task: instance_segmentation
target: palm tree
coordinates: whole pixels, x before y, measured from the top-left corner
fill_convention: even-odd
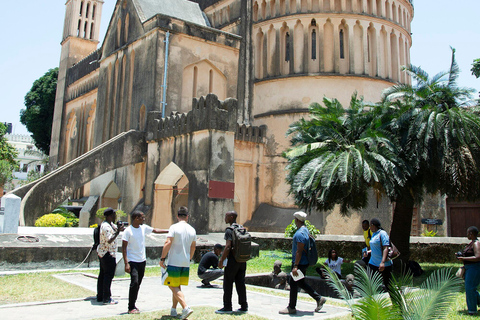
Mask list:
[[[394,196],[395,186],[402,185],[406,179],[403,161],[397,155],[399,151],[386,135],[372,126],[375,114],[366,110],[364,102],[354,94],[351,99],[350,109],[344,109],[338,100],[323,98],[325,108],[315,103],[310,106],[311,120],[301,119],[290,126],[287,135],[291,135],[292,148],[283,155],[289,160],[287,181],[290,185],[290,191],[294,196],[296,204],[309,210],[313,208],[319,210],[331,210],[336,203],[340,204],[342,213],[347,213],[349,209],[361,209],[367,205],[368,191],[372,187],[376,192]]]
[[[287,134],[291,136],[292,147],[284,155],[289,160],[287,180],[297,205],[307,209],[330,210],[339,203],[343,214],[350,209],[361,209],[367,205],[367,192],[370,187],[379,195],[385,195],[395,204],[390,237],[402,254],[401,259],[408,262],[411,225],[414,206],[421,202],[425,193],[433,194],[439,192],[458,199],[474,200],[480,197],[480,118],[466,106],[473,90],[460,88],[455,84],[459,72],[453,49],[452,60],[449,71],[440,73],[431,78],[422,69],[412,66],[403,69],[417,81],[415,85],[400,84],[386,90],[380,103],[366,108],[362,100],[353,95],[349,109],[344,109],[337,100],[324,99],[325,109],[314,103],[310,108],[311,119],[298,121],[292,124]]]
[[[427,73],[420,68],[413,66],[403,68],[416,82],[415,86],[400,84],[385,90],[381,103],[377,107],[377,113],[384,124],[382,129],[387,131],[396,138],[396,143],[400,151],[399,155],[407,165],[409,172],[406,183],[402,186],[398,186],[395,197],[391,198],[395,203],[391,232],[391,238],[403,255],[404,260],[409,258],[409,238],[414,205],[421,203],[425,193],[434,194],[438,192],[452,198],[471,201],[479,198],[480,176],[479,168],[480,154],[480,118],[468,108],[473,90],[459,87],[455,84],[459,74],[459,70],[455,60],[455,50],[452,48],[452,58],[449,70],[438,74],[430,78]]]
[[[327,267],[325,268],[329,275],[328,283],[347,304],[355,319],[364,320],[387,320],[405,319],[414,320],[445,319],[452,304],[462,284],[462,280],[454,275],[451,269],[440,269],[433,272],[419,288],[413,288],[413,279],[411,273],[397,278],[393,277],[390,295],[383,293],[382,282],[380,274],[355,264],[355,283],[354,288],[361,297],[360,299],[352,299],[352,293],[346,289],[335,273]]]

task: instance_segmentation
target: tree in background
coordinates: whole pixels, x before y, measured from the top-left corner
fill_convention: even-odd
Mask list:
[[[51,133],[54,109],[58,72],[58,68],[54,68],[45,73],[45,74],[34,82],[32,87],[25,97],[25,103],[26,109],[22,109],[20,112],[20,121],[27,127],[28,131],[32,133],[32,138],[34,139],[36,147],[48,156],[50,147]]]
[[[472,70],[471,68],[472,73],[476,78],[480,78],[480,59],[475,59],[472,65]]]
[[[287,134],[291,135],[292,148],[285,153],[289,163],[287,179],[296,204],[306,209],[331,210],[336,204],[340,205],[341,212],[346,214],[351,209],[358,210],[367,207],[368,190],[372,189],[378,195],[385,195],[395,203],[390,237],[402,254],[399,258],[408,262],[411,225],[414,206],[420,204],[425,193],[434,194],[439,192],[455,199],[470,200],[480,199],[480,117],[465,106],[471,97],[472,89],[459,88],[456,83],[459,72],[455,59],[455,52],[453,49],[450,69],[430,78],[426,72],[419,68],[412,66],[403,69],[416,80],[415,86],[400,84],[387,89],[381,102],[365,109],[362,101],[353,96],[350,105],[350,109],[344,109],[337,100],[324,99],[325,109],[316,104],[310,107],[311,120],[302,119],[292,124]]]
[[[3,186],[8,182],[12,180],[14,171],[18,166],[18,162],[15,160],[18,154],[15,148],[7,142],[7,140],[5,136],[7,127],[2,123],[0,123],[0,196],[4,195],[3,194]]]

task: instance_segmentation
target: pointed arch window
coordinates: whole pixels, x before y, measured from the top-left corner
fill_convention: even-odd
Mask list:
[[[92,19],[96,18],[95,17],[95,13],[96,5],[93,5],[92,12]]]
[[[289,32],[286,32],[285,39],[285,60],[286,62],[290,61],[290,37]]]
[[[315,60],[316,58],[316,31],[317,30],[313,29],[311,35],[311,54],[312,60]]]
[[[83,0],[80,4],[79,16],[82,16],[83,6]]]
[[[342,28],[339,33],[340,52],[340,59],[344,59],[345,58],[344,41],[344,32]]]
[[[87,3],[85,17],[88,18],[90,6],[90,3]]]

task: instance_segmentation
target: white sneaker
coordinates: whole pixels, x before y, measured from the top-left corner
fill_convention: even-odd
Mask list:
[[[170,316],[175,317],[177,317],[178,316],[177,311],[175,308],[171,308]]]
[[[182,313],[180,317],[180,319],[187,319],[187,317],[191,315],[193,312],[193,311],[190,307],[186,307],[188,308],[183,309]]]

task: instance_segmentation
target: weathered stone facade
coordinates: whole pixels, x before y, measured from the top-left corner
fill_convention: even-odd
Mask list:
[[[295,209],[285,181],[285,160],[281,155],[290,145],[285,133],[291,123],[307,115],[309,103],[321,101],[324,96],[337,98],[345,105],[354,91],[369,101],[378,101],[382,90],[396,83],[410,83],[410,79],[399,68],[410,62],[409,51],[411,44],[410,24],[413,17],[413,6],[409,0],[175,0],[118,0],[105,37],[97,50],[98,37],[95,32],[86,32],[84,19],[90,31],[98,27],[102,0],[68,0],[67,4],[51,150],[52,165],[64,165],[129,130],[146,133],[146,151],[143,161],[129,164],[95,177],[75,190],[65,189],[55,201],[71,196],[77,199],[98,195],[98,206],[113,206],[128,212],[140,207],[147,212],[151,225],[165,227],[172,222],[172,213],[183,204],[192,210],[192,221],[201,233],[224,229],[223,211],[234,209],[239,212],[239,223],[251,222],[259,229],[280,228],[266,222],[266,213],[279,217]],[[314,213],[311,218],[323,233],[360,234],[360,220],[378,215],[387,227],[391,216],[391,204],[384,200],[379,201],[372,195],[371,206],[362,212],[355,212],[348,218],[341,217],[338,211]],[[93,16],[91,9],[95,4],[98,12]]]

